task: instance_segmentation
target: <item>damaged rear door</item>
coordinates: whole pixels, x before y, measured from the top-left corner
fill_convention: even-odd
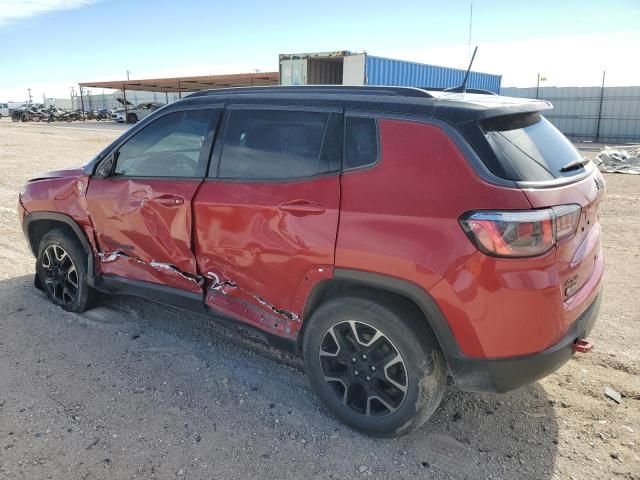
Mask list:
[[[103,275],[115,275],[129,279],[155,283],[198,293],[202,292],[202,279],[198,274],[192,241],[192,200],[204,176],[214,134],[221,109],[193,109],[168,113],[156,119],[132,135],[101,163],[90,182],[86,198],[99,249],[100,270]]]
[[[341,151],[341,112],[270,107],[227,106],[222,129],[213,154],[209,173],[194,202],[195,234],[199,270],[207,277],[208,287],[205,299],[207,305],[271,333],[293,338],[300,328],[302,309],[310,290],[317,281],[332,277],[340,198],[339,172]]]

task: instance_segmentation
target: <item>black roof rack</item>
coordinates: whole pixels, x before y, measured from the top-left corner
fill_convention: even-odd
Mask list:
[[[250,87],[237,87],[214,89],[200,91],[189,95],[189,97],[194,97],[218,95],[227,95],[265,93],[273,94],[290,93],[302,93],[311,94],[315,93],[332,94],[371,95],[386,95],[408,97],[412,97],[433,98],[433,95],[422,89],[411,87],[389,86],[356,86],[334,85],[301,85],[299,86],[272,86]]]

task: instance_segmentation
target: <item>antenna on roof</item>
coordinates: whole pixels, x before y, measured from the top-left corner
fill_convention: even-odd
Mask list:
[[[478,48],[476,45],[467,70],[465,74],[463,82],[460,86],[447,89],[443,90],[446,92],[453,92],[466,93],[466,86],[469,76]]]

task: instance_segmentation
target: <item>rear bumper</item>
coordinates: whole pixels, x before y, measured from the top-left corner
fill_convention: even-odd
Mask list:
[[[494,359],[485,359],[463,356],[456,356],[448,359],[450,369],[452,373],[457,387],[464,391],[483,392],[505,392],[535,381],[555,371],[570,359],[573,353],[573,345],[577,339],[587,337],[591,331],[598,315],[602,300],[601,290],[587,308],[575,321],[561,340],[547,349],[539,353],[522,356]]]

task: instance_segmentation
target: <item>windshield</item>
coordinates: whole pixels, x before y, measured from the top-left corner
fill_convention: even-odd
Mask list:
[[[562,172],[562,168],[582,157],[572,144],[561,132],[538,112],[524,114],[510,115],[488,119],[481,123],[484,134],[491,147],[506,178],[519,181],[540,181],[573,176],[584,172],[584,168],[581,164]]]

